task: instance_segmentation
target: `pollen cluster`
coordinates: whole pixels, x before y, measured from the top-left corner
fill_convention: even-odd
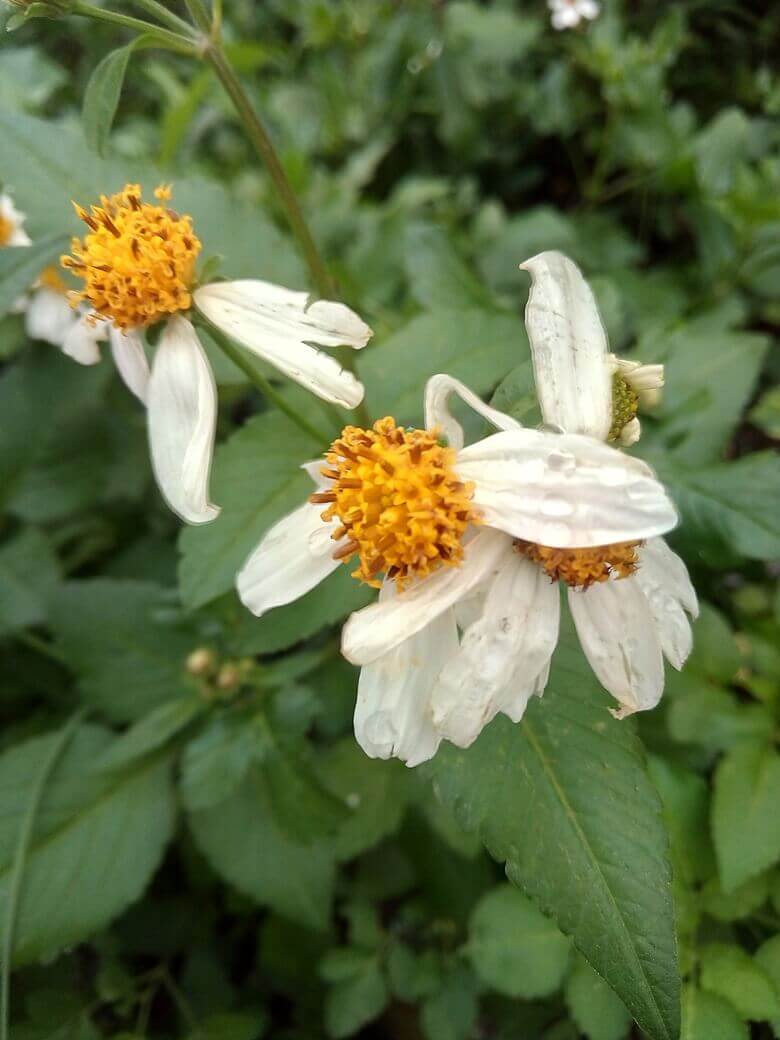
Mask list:
[[[333,485],[309,498],[313,503],[328,503],[322,518],[328,522],[336,516],[341,523],[332,537],[340,543],[333,556],[346,562],[357,556],[360,562],[352,576],[378,588],[381,573],[402,587],[413,577],[423,577],[444,564],[457,565],[463,558],[462,539],[468,523],[476,520],[470,502],[474,486],[460,481],[454,471],[455,451],[439,444],[435,432],[399,427],[388,417],[377,421],[371,430],[347,426],[326,454],[327,465],[321,472]]]
[[[72,255],[61,257],[62,266],[84,281],[84,289],[71,295],[72,303],[87,302],[98,316],[111,320],[123,330],[149,326],[170,314],[190,308],[195,262],[202,245],[194,233],[190,217],[180,215],[165,206],[142,202],[140,186],[129,184],[120,192],[110,197],[101,196],[100,206],[92,206],[89,212],[75,204],[76,212],[90,229],[83,239],[73,238],[71,246]],[[154,194],[161,203],[170,200],[170,189],[161,185]]]
[[[541,566],[553,581],[561,580],[571,587],[584,589],[595,583],[614,578],[621,579],[629,576],[635,572],[638,564],[637,551],[642,542],[633,541],[595,547],[567,549],[550,547],[517,539],[513,542],[515,550]]]
[[[623,428],[636,416],[638,408],[638,395],[629,382],[621,373],[615,372],[612,378],[612,424],[606,440],[611,442],[618,439]]]

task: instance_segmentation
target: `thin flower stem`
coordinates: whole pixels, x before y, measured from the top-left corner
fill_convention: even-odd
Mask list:
[[[332,442],[332,436],[320,430],[306,419],[276,391],[270,382],[255,366],[244,353],[219,329],[200,314],[195,322],[204,328],[227,357],[246,374],[252,384],[270,401],[302,430],[325,447]]]
[[[114,24],[154,38],[161,46],[189,55],[194,55],[198,53],[196,42],[192,38],[173,32],[147,21],[95,6],[83,0],[76,0],[71,13],[81,16]]]
[[[10,967],[13,950],[16,920],[22,889],[23,878],[36,820],[46,785],[56,765],[84,715],[86,710],[82,709],[74,714],[54,739],[31,790],[25,814],[22,820],[17,842],[8,890],[2,948],[2,976],[0,980],[0,1040],[8,1040],[10,1016]]]
[[[161,22],[168,25],[174,32],[181,33],[188,35],[192,35],[192,28],[190,24],[170,10],[162,3],[157,0],[131,0],[137,7],[142,8]]]

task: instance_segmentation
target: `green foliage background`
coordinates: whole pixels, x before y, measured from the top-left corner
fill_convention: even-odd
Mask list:
[[[343,571],[302,600],[257,622],[231,591],[234,573],[263,531],[306,493],[298,465],[321,449],[265,403],[215,351],[221,409],[212,496],[224,509],[216,524],[180,531],[151,482],[143,415],[107,362],[84,370],[47,345],[26,342],[20,317],[0,322],[0,642],[0,922],[14,914],[13,1040],[399,1038],[403,1040],[613,1040],[645,1034],[655,1040],[733,1040],[780,1037],[780,603],[776,583],[780,545],[780,364],[770,349],[780,314],[780,85],[775,66],[780,10],[761,3],[611,3],[582,31],[554,33],[542,1],[234,0],[225,10],[229,50],[267,123],[343,295],[376,329],[360,364],[370,412],[417,423],[425,377],[446,370],[527,422],[536,422],[522,310],[528,286],[516,264],[541,249],[562,249],[580,264],[596,292],[615,352],[666,363],[667,390],[638,447],[670,486],[683,520],[670,541],[685,558],[704,603],[692,657],[654,713],[617,724],[571,637],[563,637],[548,690],[519,726],[496,720],[468,752],[446,747],[422,769],[366,759],[350,735],[356,674],[338,655],[338,621],[367,596]],[[221,255],[221,273],[308,286],[272,189],[208,68],[148,49],[132,52],[111,136],[94,107],[111,101],[107,70],[80,114],[91,71],[129,36],[109,26],[68,19],[33,21],[3,41],[0,59],[0,177],[27,215],[34,248],[0,253],[0,310],[3,314],[76,228],[68,200],[87,202],[130,181],[174,180],[176,207],[192,214],[207,255]],[[234,684],[194,679],[184,664],[196,647],[209,648]],[[26,819],[34,824],[22,875],[14,867]],[[300,407],[319,407],[280,383]]]

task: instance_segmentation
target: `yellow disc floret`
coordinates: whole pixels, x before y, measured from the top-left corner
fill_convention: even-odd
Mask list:
[[[595,583],[614,578],[621,579],[629,576],[635,572],[638,564],[637,553],[642,541],[633,541],[595,547],[566,549],[551,547],[516,539],[513,544],[516,551],[541,565],[552,581],[562,580],[571,587],[584,589]]]
[[[638,394],[629,381],[619,372],[614,372],[612,379],[612,424],[606,440],[611,442],[617,440],[620,436],[622,429],[637,415],[639,399]]]
[[[322,516],[327,522],[337,517],[341,524],[332,536],[340,543],[333,556],[346,562],[356,555],[360,564],[352,575],[369,584],[378,587],[380,573],[395,581],[400,589],[413,577],[424,577],[443,564],[456,565],[463,559],[462,539],[468,523],[476,520],[470,501],[474,486],[460,481],[454,469],[455,451],[438,443],[435,432],[398,427],[390,417],[378,420],[370,430],[348,426],[326,454],[327,465],[321,472],[333,485],[311,496],[311,502],[329,504]]]
[[[140,186],[130,184],[112,197],[101,196],[100,206],[92,206],[90,212],[75,204],[76,212],[90,229],[83,239],[74,238],[71,245],[72,255],[62,257],[61,264],[84,281],[84,288],[70,297],[74,305],[81,301],[90,305],[94,312],[124,330],[148,326],[171,314],[190,308],[196,260],[202,245],[194,233],[190,217],[180,215],[165,206],[142,202]],[[170,188],[162,185],[154,194],[162,202],[170,200]]]

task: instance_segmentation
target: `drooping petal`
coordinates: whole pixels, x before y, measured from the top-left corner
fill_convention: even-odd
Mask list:
[[[596,676],[605,689],[623,705],[615,714],[617,718],[623,718],[635,712],[654,708],[661,698],[664,684],[663,656],[649,604],[635,576],[622,579],[598,583],[585,590],[569,589],[569,604],[582,648]]]
[[[607,338],[593,294],[578,268],[571,260],[559,252],[549,251],[538,254],[519,266],[531,275],[532,283],[525,314],[525,320],[530,342],[537,390],[544,420],[571,433],[580,433],[605,441],[610,429],[612,408],[611,366],[608,360]]]
[[[532,696],[542,697],[546,688],[550,672],[550,659],[536,676],[530,677],[521,665],[517,670],[507,686],[499,698],[500,702],[499,710],[517,724],[521,720]]]
[[[42,286],[33,292],[25,311],[25,328],[28,335],[33,339],[44,341],[61,348],[66,334],[76,318],[75,314],[64,295]]]
[[[149,378],[149,367],[144,348],[143,340],[138,332],[134,331],[126,333],[111,324],[109,328],[109,338],[113,358],[120,375],[127,387],[142,403],[146,403]]]
[[[481,617],[464,632],[458,652],[445,664],[432,696],[433,722],[445,738],[462,747],[468,747],[504,705],[517,707],[518,689],[513,696],[506,691],[515,676],[524,690],[526,703],[534,689],[534,680],[548,665],[558,638],[560,599],[558,585],[551,582],[542,569],[516,553],[508,553],[489,588]]]
[[[460,424],[450,411],[448,404],[449,396],[454,393],[479,414],[500,430],[519,429],[523,426],[515,419],[487,405],[462,382],[446,374],[436,374],[427,381],[425,392],[425,424],[428,429],[439,428],[450,446],[458,450],[462,448],[464,443],[464,433]]]
[[[148,428],[152,463],[158,485],[170,508],[189,524],[207,523],[219,514],[219,509],[209,501],[209,478],[214,445],[217,410],[217,392],[210,365],[192,324],[186,318],[174,317],[167,322],[157,347],[148,388]]]
[[[482,528],[465,547],[464,560],[459,566],[443,566],[424,579],[407,587],[395,597],[387,597],[351,615],[342,631],[342,653],[351,663],[362,665],[372,662],[418,632],[434,619],[470,593],[498,564],[509,548],[509,542],[502,533]]]
[[[698,609],[696,597],[684,564],[668,547],[662,539],[653,539],[639,550],[639,564],[636,577],[648,601],[664,654],[671,664],[679,671],[692,650],[692,629],[685,610],[696,616]]]
[[[457,648],[457,629],[451,609],[430,621],[427,626],[361,669],[354,718],[355,737],[368,756],[375,758],[398,757],[411,768],[429,759],[435,754],[441,739],[431,719],[430,696],[440,670]],[[398,594],[389,582],[380,593],[380,604],[384,604]]]
[[[106,328],[104,322],[90,322],[86,314],[77,314],[72,322],[62,342],[62,349],[65,354],[82,365],[93,365],[100,360],[100,352],[98,343],[106,338]]]
[[[325,522],[320,518],[324,507],[307,502],[275,524],[266,534],[244,564],[237,577],[237,588],[240,599],[253,614],[261,616],[273,607],[281,606],[294,601],[316,586],[339,566],[339,561],[332,557],[337,545],[330,537],[338,525],[337,521]]]
[[[455,465],[460,478],[475,483],[473,501],[485,522],[519,538],[554,547],[587,547],[648,538],[668,531],[677,523],[677,514],[664,489],[644,462],[588,437],[527,429],[497,433],[460,451]]]
[[[635,417],[625,424],[618,435],[617,441],[621,446],[626,447],[630,446],[638,441],[641,435],[641,425],[639,419]]]
[[[321,398],[350,409],[363,401],[364,388],[354,375],[341,367],[337,361],[309,344],[331,347],[342,345],[360,349],[369,341],[372,331],[358,316],[343,304],[318,300],[307,307],[307,294],[288,290],[263,281],[242,280],[208,285],[195,291],[195,304],[207,319],[228,335]]]

